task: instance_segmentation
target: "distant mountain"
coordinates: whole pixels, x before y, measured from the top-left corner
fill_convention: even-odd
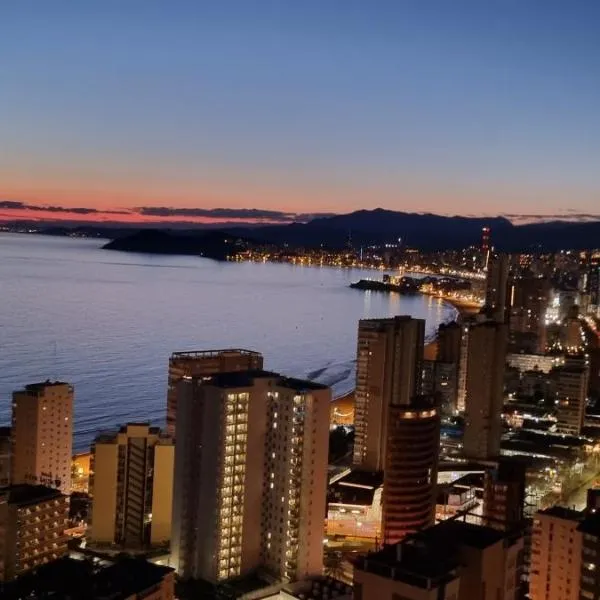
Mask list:
[[[309,222],[280,225],[256,225],[220,224],[219,229],[204,229],[202,225],[186,223],[170,224],[159,230],[148,224],[73,225],[50,223],[43,225],[37,223],[31,226],[43,233],[62,235],[76,234],[100,237],[116,238],[131,236],[139,230],[150,235],[130,238],[109,247],[127,245],[129,250],[200,255],[204,252],[220,255],[228,251],[223,234],[249,244],[260,243],[280,246],[340,249],[347,246],[349,239],[354,247],[396,242],[400,237],[406,245],[426,251],[463,248],[480,243],[482,226],[490,226],[492,244],[498,249],[508,251],[522,251],[600,248],[600,221],[582,223],[558,221],[520,225],[515,225],[503,217],[481,218],[397,212],[381,209],[357,211],[349,214],[317,218]],[[157,238],[158,233],[165,233],[170,238]],[[211,232],[214,238],[205,238]],[[218,226],[210,223],[211,228]]]
[[[143,230],[117,238],[103,246],[104,249],[130,252],[157,254],[192,255],[219,260],[224,260],[237,254],[252,245],[252,240],[234,234],[217,231],[172,232],[153,229]]]
[[[315,219],[305,224],[296,223],[288,225],[263,226],[251,230],[252,236],[256,239],[280,245],[342,248],[351,240],[354,247],[373,244],[392,243],[400,239],[409,246],[428,251],[464,248],[481,242],[481,231],[484,226],[490,227],[492,244],[500,250],[511,251],[577,249],[600,247],[600,221],[583,223],[563,222],[558,221],[515,226],[507,219],[502,217],[482,218],[396,212],[382,209],[370,210],[362,210],[347,214]],[[242,233],[244,228],[235,228],[236,232]]]

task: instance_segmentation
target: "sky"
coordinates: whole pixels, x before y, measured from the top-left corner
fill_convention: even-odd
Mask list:
[[[101,2],[2,0],[0,7],[0,218],[115,220],[249,220],[282,222],[321,213],[343,213],[367,207],[446,214],[536,216],[600,215],[600,3],[596,0],[177,0],[105,0]]]

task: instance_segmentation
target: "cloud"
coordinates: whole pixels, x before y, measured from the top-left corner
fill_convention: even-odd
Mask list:
[[[129,211],[113,210],[101,210],[89,207],[67,207],[48,205],[37,205],[24,203],[24,202],[8,200],[0,200],[0,209],[11,210],[24,210],[41,212],[68,213],[81,215],[102,214],[129,214]]]
[[[0,210],[13,211],[27,211],[86,216],[117,215],[128,215],[128,221],[138,216],[142,222],[144,217],[156,220],[164,219],[170,222],[176,217],[180,222],[209,219],[216,222],[238,223],[259,223],[288,224],[294,222],[307,222],[315,218],[333,216],[333,213],[299,213],[261,209],[215,208],[211,209],[156,206],[145,206],[124,210],[101,209],[92,207],[70,207],[53,205],[31,204],[25,202],[12,200],[0,200]]]
[[[582,222],[600,221],[600,214],[587,213],[583,212],[578,212],[572,209],[567,209],[567,211],[562,213],[548,214],[541,215],[537,214],[503,214],[502,216],[514,222],[526,222],[530,223],[555,221]]]
[[[333,216],[328,213],[294,213],[279,211],[260,209],[243,209],[221,208],[208,209],[196,208],[156,207],[139,207],[135,210],[141,215],[159,217],[203,218],[256,221],[265,221],[283,223],[289,223],[295,221],[305,222],[320,216]]]

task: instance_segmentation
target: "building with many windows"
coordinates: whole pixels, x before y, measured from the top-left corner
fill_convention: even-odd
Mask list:
[[[177,406],[178,384],[184,377],[201,376],[209,376],[217,373],[259,369],[263,369],[263,355],[257,352],[244,349],[220,349],[216,350],[175,352],[169,357],[168,376],[167,407],[167,427],[166,431],[169,436],[174,437],[176,432],[176,412]]]
[[[169,543],[171,532],[173,476],[174,464],[174,447],[172,439],[162,434],[160,429],[146,424],[129,423],[117,432],[98,436],[92,446],[90,489],[92,501],[91,526],[89,536],[90,541],[97,544],[114,544],[133,549],[162,545]]]
[[[468,342],[466,372],[465,425],[463,444],[464,455],[470,458],[484,460],[496,457],[500,454],[500,442],[502,430],[501,416],[504,400],[504,379],[507,341],[507,328],[505,324],[491,321],[480,323],[468,326]]]
[[[355,433],[353,462],[356,466],[369,471],[383,470],[385,465],[389,410],[392,405],[408,406],[413,397],[421,393],[422,366],[423,362],[425,321],[407,316],[398,316],[393,318],[360,320],[358,331],[355,401]]]
[[[43,485],[56,488],[68,495],[71,490],[71,474],[73,422],[73,404],[74,396],[73,387],[67,383],[46,381],[46,382],[28,385],[23,389],[13,393],[11,440],[11,480],[13,484]]]
[[[67,538],[65,534],[69,513],[69,499],[58,490],[39,485],[24,485],[11,486],[0,491],[0,581],[4,582],[12,580],[42,565],[64,556],[67,552]]]
[[[356,600],[516,600],[518,591],[518,558],[523,546],[522,538],[489,528],[453,519],[449,519],[416,534],[409,536],[397,544],[385,546],[382,550],[367,555],[358,559],[354,568],[354,591]]]
[[[584,517],[584,512],[557,506],[536,512],[534,520],[532,539],[530,582],[530,597],[534,600],[580,600],[579,583],[581,568],[582,537],[578,528]]]
[[[386,460],[384,472],[382,526],[383,541],[387,544],[396,543],[409,534],[433,525],[435,520],[437,471],[440,443],[440,420],[439,411],[432,397],[415,397],[409,406],[391,406],[389,422]]]
[[[323,556],[323,527],[326,514],[326,498],[330,388],[313,382],[283,377],[276,373],[257,370],[183,379],[179,390],[177,415],[178,431],[176,439],[171,564],[182,578],[200,578],[213,582],[229,579],[260,569],[279,580],[296,580],[321,573]]]

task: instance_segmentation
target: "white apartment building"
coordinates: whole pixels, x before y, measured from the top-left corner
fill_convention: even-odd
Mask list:
[[[178,396],[172,530],[171,563],[182,578],[200,578],[215,582],[246,574],[257,569],[262,569],[276,579],[292,581],[321,573],[326,495],[328,448],[328,424],[331,395],[330,388],[311,382],[287,378],[275,373],[258,370],[188,378],[181,382]]]

